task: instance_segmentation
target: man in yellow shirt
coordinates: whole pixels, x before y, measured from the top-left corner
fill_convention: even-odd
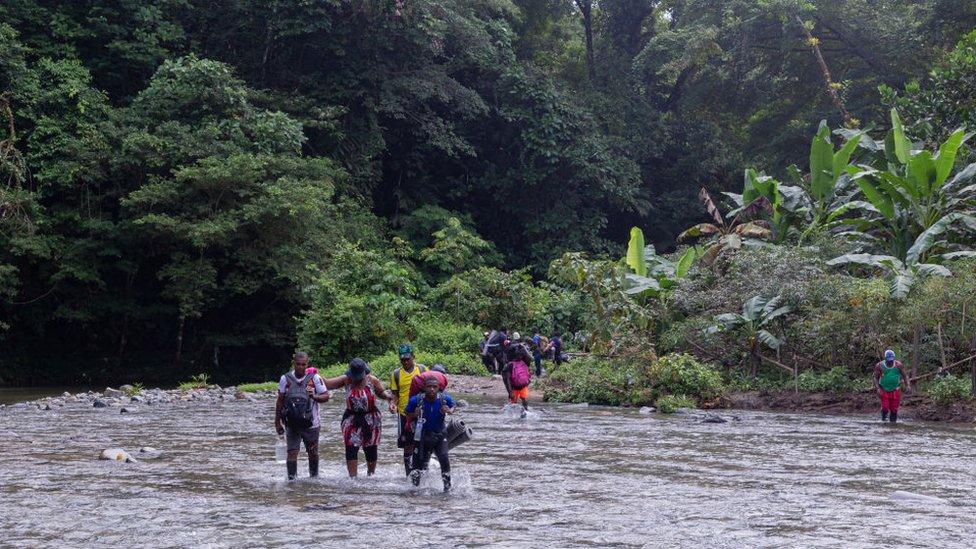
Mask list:
[[[409,475],[412,469],[412,458],[414,451],[414,440],[413,423],[407,416],[405,411],[410,398],[410,388],[413,378],[428,370],[424,365],[415,363],[414,350],[410,344],[402,344],[399,349],[399,357],[401,366],[392,373],[390,383],[390,388],[394,395],[394,400],[397,404],[397,411],[399,415],[399,424],[397,446],[403,449],[403,460],[406,474]]]

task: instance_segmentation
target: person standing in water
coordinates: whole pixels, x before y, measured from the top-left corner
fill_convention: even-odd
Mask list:
[[[398,352],[401,366],[393,371],[390,382],[390,388],[397,402],[399,426],[397,446],[403,449],[403,459],[405,474],[409,476],[411,469],[411,460],[414,453],[414,434],[412,430],[412,423],[407,416],[405,410],[410,398],[410,390],[413,379],[428,370],[424,365],[415,363],[414,350],[410,344],[402,344]]]
[[[879,395],[881,406],[881,413],[882,421],[889,421],[896,424],[901,397],[901,384],[904,380],[905,388],[910,387],[901,362],[896,360],[895,352],[889,349],[885,351],[883,360],[876,364],[874,370],[874,377],[875,385]]]
[[[345,450],[347,470],[350,477],[356,477],[358,473],[358,452],[362,447],[367,463],[367,475],[371,476],[375,473],[381,429],[381,413],[376,404],[376,398],[388,400],[390,412],[396,412],[396,406],[393,394],[384,388],[382,382],[371,374],[367,363],[362,358],[353,358],[345,375],[325,380],[326,386],[330,389],[346,387],[346,409],[342,417],[341,425]]]
[[[440,392],[440,383],[437,377],[431,376],[424,379],[424,393],[411,397],[406,408],[407,415],[418,421],[417,429],[421,430],[420,438],[410,477],[414,487],[420,484],[421,471],[426,471],[432,453],[436,456],[440,465],[444,492],[451,490],[451,480],[448,442],[444,435],[446,415],[454,413],[456,403],[449,394]]]
[[[561,365],[562,361],[563,344],[559,332],[554,332],[549,341],[549,348],[553,354],[554,365],[557,366]]]
[[[328,390],[322,378],[308,367],[309,357],[305,352],[298,351],[293,355],[294,369],[280,378],[275,411],[275,425],[278,435],[286,435],[287,455],[286,463],[287,479],[294,480],[297,476],[297,460],[302,442],[308,456],[309,477],[318,477],[319,457],[318,449],[320,430],[319,403],[327,402],[330,397]]]
[[[522,403],[523,413],[528,410],[527,398],[531,374],[529,367],[531,360],[528,350],[521,341],[519,332],[514,332],[512,341],[506,340],[504,344],[506,359],[506,365],[502,375],[511,404]]]

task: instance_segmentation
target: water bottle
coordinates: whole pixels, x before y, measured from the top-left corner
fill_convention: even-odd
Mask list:
[[[422,433],[425,421],[425,418],[422,417],[418,418],[416,423],[414,435],[414,440],[419,443],[422,439]]]
[[[286,463],[287,459],[287,446],[285,438],[283,435],[277,436],[277,441],[275,445],[275,451],[276,461],[280,464]]]

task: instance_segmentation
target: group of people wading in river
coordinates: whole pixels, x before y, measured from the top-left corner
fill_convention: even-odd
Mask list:
[[[303,352],[294,353],[292,370],[281,377],[275,411],[275,426],[279,435],[285,437],[287,448],[286,470],[289,481],[297,477],[297,460],[302,443],[308,455],[308,470],[311,477],[318,477],[320,421],[319,404],[330,400],[330,390],[346,388],[346,406],[341,423],[347,470],[350,477],[358,476],[358,453],[363,450],[367,466],[367,475],[374,475],[377,465],[382,415],[377,399],[387,400],[389,412],[398,414],[398,447],[403,449],[404,472],[416,486],[434,454],[440,465],[445,492],[451,489],[449,449],[453,442],[465,440],[466,434],[451,429],[447,417],[456,411],[455,400],[445,392],[448,382],[447,373],[441,364],[429,368],[416,363],[412,346],[405,344],[399,348],[400,366],[392,372],[389,390],[370,371],[368,364],[360,357],[350,361],[346,374],[332,378],[322,378],[309,364],[309,356]],[[516,331],[510,338],[506,328],[486,333],[481,348],[482,357],[490,371],[500,371],[511,404],[522,404],[524,414],[528,407],[528,387],[531,376],[529,365],[534,361],[537,375],[541,375],[541,359],[545,351],[553,351],[557,365],[563,358],[560,336],[556,333],[543,344],[537,331],[524,342]],[[909,384],[903,368],[892,350],[886,350],[883,359],[874,366],[874,380],[881,404],[881,420],[896,423],[901,397],[901,386]]]
[[[422,471],[426,470],[431,456],[435,455],[440,465],[445,492],[451,489],[449,447],[466,439],[463,423],[449,423],[446,417],[456,412],[455,400],[445,392],[448,382],[445,369],[439,364],[429,369],[415,362],[413,347],[406,344],[399,348],[400,366],[392,373],[389,390],[373,375],[364,359],[356,358],[351,361],[345,374],[334,378],[323,378],[309,364],[309,356],[303,352],[294,353],[293,370],[280,377],[275,413],[275,426],[279,436],[284,435],[287,447],[286,469],[289,481],[297,477],[297,462],[300,446],[304,444],[308,459],[309,476],[318,477],[320,420],[319,405],[330,400],[330,390],[346,388],[345,407],[341,423],[347,470],[350,477],[358,476],[358,455],[361,447],[365,456],[368,476],[375,474],[383,414],[376,400],[387,400],[389,412],[399,414],[398,447],[403,448],[404,471],[415,485],[419,485]]]

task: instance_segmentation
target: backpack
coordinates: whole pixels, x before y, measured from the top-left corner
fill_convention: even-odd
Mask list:
[[[528,366],[523,360],[516,360],[511,363],[511,384],[514,389],[522,389],[526,387],[530,384],[531,374]]]
[[[300,380],[296,378],[293,372],[289,372],[286,376],[288,381],[282,414],[282,422],[292,429],[302,430],[310,428],[313,423],[313,410],[312,401],[305,388],[308,381],[313,378],[314,374],[307,374]]]

